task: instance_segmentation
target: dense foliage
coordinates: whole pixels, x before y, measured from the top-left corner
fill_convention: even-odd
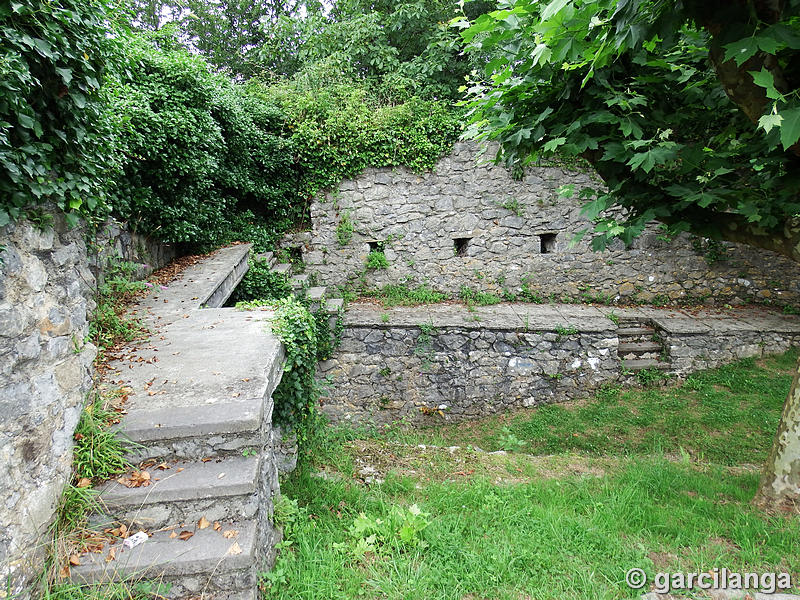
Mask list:
[[[272,83],[231,78],[182,45],[202,36],[199,29],[190,36],[179,5],[148,0],[134,3],[133,23],[159,23],[148,32],[134,34],[115,24],[118,16],[99,0],[86,4],[43,4],[37,9],[15,3],[0,16],[5,35],[1,43],[4,93],[0,105],[1,223],[30,212],[43,202],[54,201],[67,210],[102,219],[111,211],[138,231],[189,250],[203,250],[238,239],[254,242],[259,250],[267,249],[287,228],[307,224],[309,200],[320,190],[368,167],[405,165],[418,170],[431,167],[461,133],[456,113],[444,103],[409,96],[402,102],[389,102],[379,83],[364,79],[342,84],[341,71],[328,82],[312,76],[310,70],[295,78]],[[238,10],[271,10],[274,18],[293,12],[269,1],[249,7],[232,4]],[[166,26],[159,20],[166,15],[176,20]]]
[[[167,242],[188,243],[205,247],[228,241],[234,215],[246,209],[268,218],[278,229],[294,221],[290,201],[294,172],[290,143],[281,137],[283,115],[273,106],[257,101],[223,75],[214,73],[204,61],[165,40],[157,47],[143,39],[134,39],[124,47],[131,63],[127,78],[114,87],[112,110],[122,116],[123,127],[119,135],[119,150],[124,159],[124,173],[116,190],[116,212],[131,223]]]
[[[728,3],[666,2],[658,0],[603,0],[596,2],[503,0],[502,9],[478,18],[463,34],[471,52],[490,57],[482,79],[471,84],[471,134],[501,141],[501,157],[511,164],[529,163],[544,155],[557,153],[589,160],[608,188],[594,191],[587,212],[598,219],[598,247],[615,235],[629,239],[655,218],[675,227],[763,246],[791,255],[795,249],[784,245],[784,229],[800,210],[797,141],[800,136],[800,36],[799,1],[776,3],[778,13],[760,14],[754,2]],[[615,203],[627,209],[621,222],[602,213]]]
[[[113,136],[100,89],[109,68],[113,68],[117,56],[115,40],[108,36],[110,12],[104,0],[63,0],[57,3],[42,0],[0,2],[0,226],[23,215],[31,206],[50,201],[56,202],[74,223],[80,210],[103,213],[105,207],[107,175],[114,170]]]

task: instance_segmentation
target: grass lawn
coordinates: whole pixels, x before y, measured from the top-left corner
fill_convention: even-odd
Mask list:
[[[587,401],[542,408],[478,422],[413,431],[395,428],[380,432],[330,429],[312,452],[316,462],[283,482],[284,499],[276,512],[286,525],[287,540],[274,570],[263,578],[264,598],[319,599],[593,599],[639,598],[623,581],[628,568],[641,567],[651,578],[658,571],[706,571],[715,567],[757,572],[786,571],[800,582],[800,518],[764,515],[750,506],[790,382],[797,354],[792,352],[762,361],[746,361],[696,375],[680,385],[636,390],[605,389]]]

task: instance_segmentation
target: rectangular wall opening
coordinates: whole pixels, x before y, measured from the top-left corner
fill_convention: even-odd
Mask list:
[[[454,244],[454,252],[456,256],[466,256],[467,249],[471,238],[456,238],[453,240]]]
[[[372,252],[383,252],[385,243],[381,241],[374,240],[372,241],[368,241],[369,251]]]
[[[542,254],[553,253],[556,251],[556,243],[557,233],[546,233],[544,234],[539,234],[540,242],[540,251]]]

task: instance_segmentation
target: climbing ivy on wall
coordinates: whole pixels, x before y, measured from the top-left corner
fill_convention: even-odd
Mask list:
[[[276,424],[295,433],[300,446],[307,440],[309,433],[309,426],[315,414],[315,409],[318,402],[318,393],[315,382],[315,373],[317,361],[317,331],[316,322],[310,311],[292,296],[277,300],[275,314],[272,324],[273,331],[284,344],[286,355],[282,380],[273,394],[274,406],[274,419]]]
[[[69,221],[76,222],[79,214],[102,213],[106,210],[106,183],[115,166],[113,127],[105,109],[106,104],[101,85],[109,70],[114,68],[119,57],[114,39],[107,34],[111,11],[105,0],[62,0],[56,3],[43,0],[0,2],[0,226],[21,217],[45,202],[56,202],[67,214]]]

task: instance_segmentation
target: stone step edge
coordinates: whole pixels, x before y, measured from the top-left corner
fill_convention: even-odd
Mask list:
[[[636,353],[637,352],[660,352],[663,348],[661,344],[654,342],[626,342],[620,341],[618,345],[618,353],[622,354],[630,352]]]
[[[152,479],[149,486],[130,488],[115,481],[111,481],[98,488],[100,502],[111,510],[165,503],[177,504],[199,500],[220,499],[257,493],[260,459],[256,456],[214,459],[208,462],[196,461],[182,461],[169,465],[168,469],[163,470],[155,468],[147,469]]]
[[[271,397],[281,379],[283,372],[283,360],[274,360],[265,376],[268,383],[262,398],[246,399],[234,402],[205,403],[195,406],[174,407],[146,410],[138,410],[127,414],[115,429],[120,437],[136,444],[153,443],[166,441],[235,433],[257,432],[262,426],[265,404]]]
[[[617,330],[617,334],[619,337],[628,336],[651,335],[655,334],[655,329],[651,327],[624,327]]]
[[[136,411],[128,414],[116,429],[117,434],[124,440],[139,444],[161,442],[169,440],[188,439],[218,435],[253,432],[260,430],[262,424],[264,401],[263,397],[243,401]]]
[[[253,244],[241,244],[236,247],[239,251],[240,255],[233,264],[232,268],[226,272],[220,274],[213,288],[201,302],[197,306],[204,307],[215,308],[223,305],[233,291],[238,285],[248,270],[249,266],[248,259]]]
[[[215,575],[252,568],[256,557],[257,523],[252,521],[225,524],[218,532],[210,527],[203,530],[187,528],[194,533],[187,541],[178,537],[170,538],[172,531],[165,530],[153,533],[147,540],[131,549],[124,548],[122,541],[116,542],[99,553],[88,553],[81,556],[81,565],[71,568],[72,583],[85,584],[120,581],[132,578],[172,578],[184,576]],[[106,561],[111,548],[115,548],[115,560]],[[235,536],[225,538],[224,531],[238,531]]]

